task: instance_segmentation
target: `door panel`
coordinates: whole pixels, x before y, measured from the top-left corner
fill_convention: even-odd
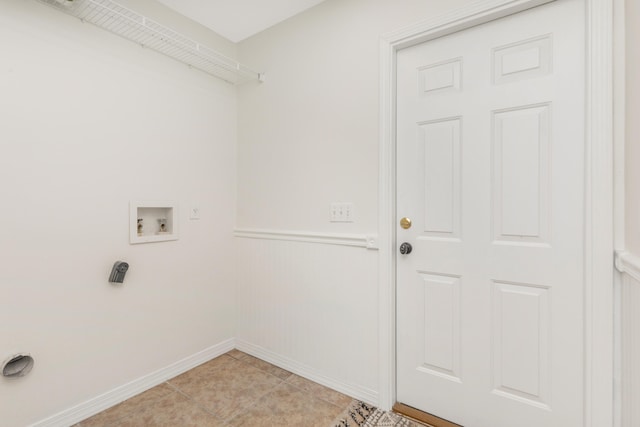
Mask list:
[[[421,131],[420,140],[424,157],[424,163],[422,167],[424,172],[424,228],[425,235],[458,238],[460,226],[460,118],[454,118],[419,124]]]
[[[454,381],[459,381],[460,369],[460,339],[459,307],[460,278],[453,276],[448,276],[422,273],[423,285],[423,305],[422,309],[425,314],[424,319],[424,361],[422,368],[432,374],[439,375]]]
[[[494,198],[493,215],[494,241],[511,241],[548,243],[545,238],[548,234],[549,158],[549,104],[523,107],[492,113],[494,136],[491,148],[494,154],[492,172],[493,176],[492,191]]]
[[[492,368],[494,393],[549,409],[549,403],[551,380],[549,373],[549,331],[550,327],[549,304],[549,288],[525,284],[509,283],[494,281],[493,298],[493,329]]]
[[[559,1],[399,51],[397,68],[397,218],[410,217],[413,225],[408,229],[397,227],[397,241],[414,245],[410,255],[397,255],[397,401],[469,427],[581,426],[583,402],[584,136],[584,12],[581,0]]]

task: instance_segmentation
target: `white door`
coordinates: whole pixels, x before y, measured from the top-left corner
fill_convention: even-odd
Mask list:
[[[558,1],[397,52],[397,243],[409,242],[414,250],[406,255],[397,254],[397,401],[468,427],[583,426],[584,310],[584,82],[584,6],[581,0]],[[412,219],[410,229],[399,226],[402,217]]]

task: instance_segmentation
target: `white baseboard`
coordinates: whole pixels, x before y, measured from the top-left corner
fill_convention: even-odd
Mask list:
[[[236,339],[236,348],[239,350],[261,359],[288,371],[352,397],[373,405],[378,405],[378,392],[364,387],[345,383],[339,381],[328,377],[305,365],[240,339]]]
[[[232,338],[210,347],[159,370],[121,386],[73,407],[31,425],[31,427],[68,427],[111,407],[142,392],[160,384],[197,366],[223,354],[235,348],[235,339]]]

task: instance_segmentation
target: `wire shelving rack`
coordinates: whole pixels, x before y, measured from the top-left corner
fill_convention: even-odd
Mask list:
[[[239,84],[251,81],[263,81],[264,75],[247,67],[232,59],[186,36],[128,8],[112,0],[38,0],[85,22],[90,23],[142,46],[151,49],[232,84]]]

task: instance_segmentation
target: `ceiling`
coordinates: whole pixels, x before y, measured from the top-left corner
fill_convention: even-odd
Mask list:
[[[324,1],[325,0],[158,0],[158,1],[185,16],[209,28],[220,35],[234,42],[238,42],[291,17]]]

